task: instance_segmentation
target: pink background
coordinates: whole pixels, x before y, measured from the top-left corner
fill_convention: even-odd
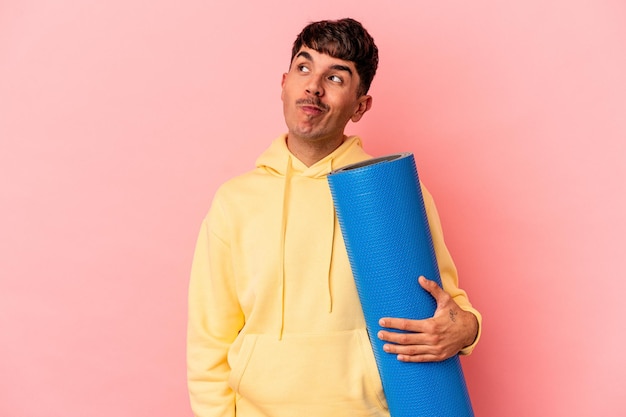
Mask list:
[[[381,66],[372,88],[374,109],[347,131],[362,135],[370,154],[414,151],[421,176],[438,202],[447,240],[461,274],[461,281],[484,316],[484,338],[473,355],[462,360],[477,416],[626,416],[626,379],[624,299],[626,138],[626,6],[623,1],[543,0],[516,1],[320,1],[305,4],[285,1],[218,1],[114,0],[97,2],[2,0],[0,14],[0,415],[13,417],[190,416],[185,383],[186,288],[197,229],[218,183],[253,166],[255,158],[284,128],[280,100],[280,78],[288,66],[291,42],[308,20],[352,16],[362,21],[375,37],[381,51]]]

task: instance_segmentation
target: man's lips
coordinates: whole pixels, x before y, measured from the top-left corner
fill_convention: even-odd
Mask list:
[[[309,115],[318,115],[322,113],[322,110],[319,108],[315,106],[307,105],[303,106],[300,106],[300,109],[305,113]]]
[[[311,115],[318,115],[327,111],[328,111],[328,106],[318,100],[310,99],[301,99],[296,101],[296,105],[305,113]]]

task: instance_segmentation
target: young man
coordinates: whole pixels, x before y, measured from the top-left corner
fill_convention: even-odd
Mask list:
[[[282,102],[288,133],[277,138],[257,160],[256,169],[226,182],[217,192],[199,235],[190,279],[188,343],[188,382],[192,407],[196,417],[317,416],[389,416],[387,407],[341,233],[336,218],[326,176],[331,170],[370,158],[362,149],[360,138],[343,135],[348,121],[358,122],[371,107],[372,99],[367,93],[378,64],[378,52],[373,40],[359,22],[349,19],[313,23],[304,28],[294,43],[289,71],[282,78]],[[464,291],[458,288],[456,270],[443,241],[440,224],[431,195],[423,188],[424,197],[444,289],[421,277],[419,283],[435,297],[438,306],[434,317],[423,321],[381,317],[382,327],[409,330],[409,335],[383,331],[377,336],[388,342],[384,350],[404,361],[436,361],[471,352],[478,338],[480,315],[471,306]]]

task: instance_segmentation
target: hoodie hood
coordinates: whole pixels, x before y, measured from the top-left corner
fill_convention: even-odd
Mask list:
[[[286,177],[295,173],[312,178],[324,178],[331,171],[352,163],[359,162],[370,157],[362,150],[362,144],[361,139],[357,136],[345,137],[343,142],[337,149],[327,156],[309,167],[307,167],[290,152],[285,141],[288,135],[284,134],[275,139],[270,146],[256,161],[256,167],[278,176]],[[287,170],[291,164],[292,171]]]
[[[281,226],[278,237],[280,258],[278,267],[280,271],[280,288],[278,296],[281,304],[279,335],[282,339],[285,321],[285,306],[286,302],[285,281],[286,272],[290,267],[290,251],[292,247],[287,247],[285,242],[301,239],[301,236],[292,235],[287,239],[292,230],[297,230],[299,222],[316,222],[316,242],[305,256],[316,261],[310,266],[313,277],[326,277],[328,311],[332,313],[333,299],[330,270],[333,256],[333,244],[336,232],[336,221],[334,207],[326,178],[328,173],[343,166],[370,158],[362,148],[361,140],[358,136],[345,137],[343,143],[333,152],[314,164],[308,167],[290,152],[286,144],[287,135],[280,135],[257,160],[256,167],[272,175],[283,179]],[[302,219],[299,214],[305,209],[303,205],[316,207],[314,216]]]

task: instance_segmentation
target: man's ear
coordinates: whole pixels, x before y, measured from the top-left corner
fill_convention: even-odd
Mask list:
[[[359,99],[358,105],[354,113],[351,118],[351,121],[355,123],[359,121],[366,112],[371,108],[373,100],[371,96],[367,95],[362,95]]]
[[[285,95],[284,88],[285,84],[287,75],[287,73],[285,73],[282,75],[281,84],[281,100],[284,100],[284,93]]]

